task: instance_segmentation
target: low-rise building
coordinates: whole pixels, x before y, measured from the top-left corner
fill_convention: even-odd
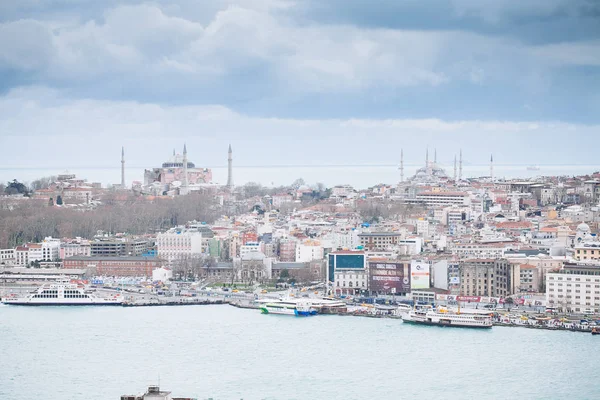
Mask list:
[[[155,258],[144,257],[140,256],[128,257],[114,257],[110,256],[102,257],[96,257],[92,256],[88,257],[76,256],[64,260],[64,268],[70,268],[81,269],[86,268],[92,270],[92,274],[100,276],[121,276],[152,277],[152,271],[161,266],[161,261]]]
[[[16,263],[16,260],[15,249],[0,249],[0,265],[12,265]]]
[[[575,260],[584,262],[589,261],[600,261],[600,242],[585,242],[579,244],[575,246],[573,256]]]
[[[387,249],[396,246],[401,238],[401,234],[393,232],[368,232],[358,234],[358,236],[360,243],[365,249],[370,250],[378,250]]]

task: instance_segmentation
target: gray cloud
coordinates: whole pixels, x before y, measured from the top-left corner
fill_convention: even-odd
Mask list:
[[[50,166],[64,166],[67,159],[71,167],[111,165],[111,154],[117,154],[122,145],[126,146],[129,165],[150,166],[163,161],[173,147],[179,148],[186,141],[198,165],[224,165],[226,146],[233,142],[238,165],[261,164],[392,164],[398,161],[399,149],[403,147],[408,162],[421,162],[425,146],[437,147],[441,157],[449,161],[460,148],[465,149],[471,162],[485,163],[492,152],[499,163],[596,163],[594,148],[600,147],[600,126],[538,121],[463,120],[449,121],[438,119],[326,119],[262,118],[244,115],[222,106],[167,106],[148,103],[68,99],[53,90],[36,88],[14,91],[0,99],[0,140],[3,148],[17,146],[23,151],[4,154],[1,167]],[[571,140],[558,143],[555,138],[566,136]],[[579,145],[586,142],[585,149]]]
[[[141,2],[71,0],[0,2],[0,145],[15,146],[23,135],[36,139],[26,143],[30,159],[5,157],[3,163],[60,162],[64,157],[60,149],[72,150],[73,163],[103,162],[103,156],[123,144],[130,148],[132,161],[148,166],[164,158],[163,150],[186,139],[195,149],[211,149],[202,155],[208,164],[222,163],[217,150],[234,140],[245,164],[261,158],[275,163],[296,162],[393,161],[400,146],[419,155],[426,142],[452,151],[467,145],[486,154],[496,149],[515,163],[533,156],[539,163],[558,157],[566,161],[589,158],[598,133],[600,101],[600,16],[593,2],[557,0],[522,2],[507,1],[421,1],[349,1],[235,0],[203,1],[184,0]],[[593,141],[576,157],[576,145],[555,146],[567,132],[572,140]],[[306,147],[310,148],[295,159],[278,149]],[[84,151],[92,146],[94,151],[91,156]],[[340,153],[330,150],[342,146]]]

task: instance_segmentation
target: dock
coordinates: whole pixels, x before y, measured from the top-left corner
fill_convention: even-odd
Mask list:
[[[217,305],[228,304],[228,302],[221,300],[212,300],[191,298],[179,299],[156,298],[149,300],[127,300],[122,303],[122,307],[141,307],[164,306],[179,306],[202,305]]]

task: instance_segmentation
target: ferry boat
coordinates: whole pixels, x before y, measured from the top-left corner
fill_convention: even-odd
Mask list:
[[[492,320],[489,314],[480,314],[454,313],[443,310],[425,309],[416,309],[405,313],[402,318],[404,322],[415,324],[430,325],[457,327],[486,328],[492,328]]]
[[[96,306],[101,305],[105,306],[114,305],[122,305],[123,301],[120,294],[109,298],[96,297],[93,293],[88,293],[82,288],[78,287],[78,285],[67,282],[56,282],[41,287],[35,292],[24,298],[10,297],[5,297],[2,302],[8,305],[43,306]]]
[[[529,171],[539,171],[540,169],[540,167],[536,165],[530,165],[532,166],[528,166],[527,169]]]
[[[292,315],[299,316],[309,316],[317,314],[317,310],[307,303],[305,304],[293,302],[283,301],[275,302],[267,303],[260,307],[261,313],[266,314]]]

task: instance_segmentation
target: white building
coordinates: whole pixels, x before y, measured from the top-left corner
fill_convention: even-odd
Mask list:
[[[0,264],[7,265],[11,265],[15,263],[16,262],[15,249],[0,249]]]
[[[29,248],[26,246],[18,246],[15,250],[15,265],[20,266],[25,266],[29,265]]]
[[[454,244],[451,250],[453,255],[455,255],[462,259],[492,259],[503,258],[506,250],[515,246],[511,244],[499,243],[486,244],[474,243],[470,243],[468,244]]]
[[[335,232],[326,238],[331,238],[332,246],[333,249],[340,249],[338,248],[347,249],[354,249],[360,245],[359,232],[356,230],[348,230],[350,231]]]
[[[154,269],[152,272],[152,280],[155,281],[166,282],[172,279],[173,275],[173,273],[171,269],[165,267],[161,267],[161,268]]]
[[[430,224],[428,220],[424,219],[418,219],[416,222],[417,234],[424,238],[429,238],[430,236]]]
[[[312,240],[307,240],[302,243],[298,243],[296,246],[296,262],[309,262],[315,260],[319,260],[323,259],[324,255],[324,251],[322,246],[321,246],[320,242]]]
[[[264,258],[265,255],[262,250],[260,243],[256,242],[249,242],[244,245],[240,245],[240,257],[242,260],[251,259],[256,259],[258,254],[260,259]]]
[[[546,289],[546,301],[548,306],[557,308],[560,311],[583,313],[588,313],[592,310],[598,312],[600,308],[600,265],[566,264],[559,272],[547,274]]]
[[[333,187],[331,190],[331,197],[337,198],[342,197],[348,198],[351,197],[355,197],[356,193],[353,187],[349,185],[340,185]]]
[[[470,219],[471,211],[469,207],[461,207],[454,206],[450,207],[445,207],[442,211],[441,223],[448,226],[462,223]]]
[[[173,228],[166,232],[157,234],[156,244],[158,256],[166,260],[171,263],[175,260],[201,256],[203,247],[202,234],[197,230],[178,227],[179,228]]]
[[[430,207],[455,205],[460,206],[469,206],[471,203],[469,195],[463,192],[421,192],[416,195],[415,199],[407,199],[406,202],[417,203],[423,203]]]
[[[400,254],[411,255],[416,255],[422,253],[423,239],[416,236],[410,236],[405,238],[398,241],[398,245],[400,249]]]
[[[55,261],[59,258],[60,252],[60,239],[56,239],[51,237],[47,237],[40,243],[30,244],[26,247],[28,247],[28,261],[29,263],[37,261]]]
[[[368,290],[368,270],[336,270],[334,274],[335,287],[334,288],[336,292],[340,292],[342,294],[355,294],[363,290]]]

